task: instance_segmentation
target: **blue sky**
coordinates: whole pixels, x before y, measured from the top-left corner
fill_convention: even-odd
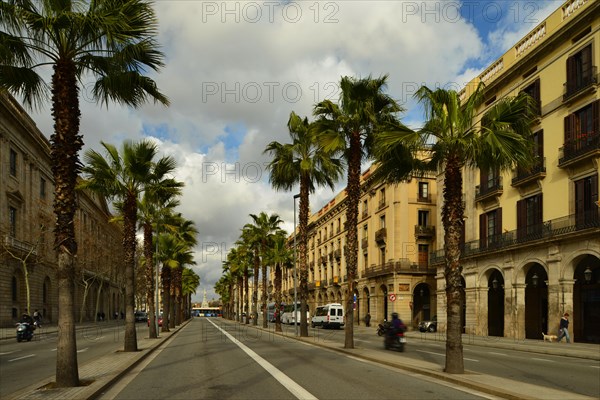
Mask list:
[[[194,299],[200,301],[205,288],[209,299],[214,297],[213,285],[221,273],[221,263],[239,236],[241,227],[248,222],[250,213],[277,213],[285,222],[285,228],[291,231],[293,218],[293,193],[276,192],[270,188],[264,166],[268,161],[262,150],[274,139],[285,143],[289,138],[286,125],[290,112],[309,117],[313,104],[325,98],[336,99],[338,79],[345,75],[360,77],[389,74],[388,92],[407,107],[403,122],[416,127],[421,123],[422,111],[413,103],[411,95],[421,84],[461,87],[537,25],[551,12],[561,6],[562,1],[305,1],[299,2],[179,1],[155,2],[160,32],[158,39],[166,56],[166,66],[155,78],[159,87],[172,100],[169,108],[149,104],[135,111],[112,105],[105,109],[88,101],[82,88],[82,130],[86,147],[100,149],[100,140],[118,145],[126,138],[137,140],[146,137],[157,139],[163,152],[178,160],[177,178],[186,183],[180,210],[185,217],[194,221],[200,231],[195,268],[201,279],[201,285]],[[340,181],[335,191],[321,189],[310,199],[314,213],[346,185]],[[52,125],[48,108],[32,116],[46,136],[51,136]]]

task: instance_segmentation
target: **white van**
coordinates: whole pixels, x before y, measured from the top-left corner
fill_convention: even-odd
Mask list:
[[[292,304],[286,305],[281,316],[281,324],[300,324],[301,312],[301,303],[297,303],[296,308],[296,315],[294,315],[294,305]],[[310,314],[307,309],[307,321],[311,320],[310,319]]]
[[[313,328],[317,326],[321,326],[325,328],[340,328],[344,326],[344,313],[343,306],[338,303],[331,303],[326,305],[317,307],[311,321],[311,325]]]

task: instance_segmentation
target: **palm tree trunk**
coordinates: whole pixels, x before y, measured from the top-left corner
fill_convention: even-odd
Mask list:
[[[300,185],[299,225],[299,241],[298,245],[300,281],[299,289],[301,306],[300,333],[300,337],[308,337],[308,323],[307,319],[308,303],[308,277],[307,254],[307,230],[309,214],[309,178],[302,175]]]
[[[171,273],[171,268],[168,266],[163,264],[161,272],[161,279],[163,283],[163,294],[162,298],[163,304],[163,320],[161,330],[161,332],[170,332],[168,320],[169,320],[170,301]]]
[[[274,279],[275,291],[275,332],[282,332],[281,322],[280,315],[280,311],[282,295],[281,291],[282,281],[282,269],[280,264],[277,264],[275,268],[275,275]]]
[[[133,352],[137,351],[137,341],[135,325],[135,261],[136,239],[137,200],[135,196],[129,195],[125,198],[124,213],[123,230],[124,232],[123,241],[125,252],[124,256],[126,285],[125,288],[125,325],[124,352]]]
[[[245,271],[245,304],[246,318],[245,323],[249,325],[249,318],[251,310],[250,311],[249,304],[249,295],[250,297],[249,290],[249,280],[248,273],[249,272]]]
[[[52,146],[51,154],[55,191],[53,208],[56,216],[55,232],[55,246],[58,260],[57,271],[58,307],[58,335],[56,361],[56,386],[61,387],[76,387],[79,383],[74,309],[75,287],[75,258],[78,253],[73,221],[77,206],[75,189],[79,168],[78,152],[83,145],[82,136],[78,135],[80,123],[80,115],[75,64],[59,59],[54,68],[52,79],[52,113],[54,121],[55,132],[51,137]]]
[[[445,372],[449,373],[460,374],[464,373],[461,314],[462,305],[461,278],[462,267],[460,263],[460,241],[463,221],[462,190],[462,176],[460,164],[456,158],[448,157],[446,161],[444,181],[444,205],[442,211],[442,217],[444,228],[445,275],[446,283],[447,318],[447,331]]]
[[[262,291],[261,300],[262,320],[262,324],[263,328],[268,328],[267,317],[267,309],[266,311],[267,305],[267,267],[264,262],[261,267],[262,279]]]
[[[144,223],[144,250],[145,264],[146,288],[146,302],[148,306],[149,328],[149,338],[157,338],[158,336],[156,327],[155,310],[155,271],[154,262],[153,245],[152,241],[153,235],[152,225],[149,223]]]
[[[253,308],[252,310],[253,320],[252,324],[257,326],[258,320],[257,322],[258,316],[258,283],[259,271],[260,259],[258,255],[258,251],[256,249],[254,256],[254,265],[253,288],[252,303]]]
[[[360,176],[361,152],[360,133],[357,131],[352,134],[350,143],[348,169],[347,199],[348,203],[346,214],[347,224],[347,246],[346,261],[348,284],[348,288],[345,310],[346,319],[345,324],[345,348],[354,348],[353,337],[354,318],[353,307],[354,284],[356,278],[358,254],[358,240],[357,235],[358,213],[358,209],[360,198]]]

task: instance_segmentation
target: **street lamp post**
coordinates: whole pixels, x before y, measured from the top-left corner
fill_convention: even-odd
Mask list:
[[[294,277],[294,312],[295,332],[295,336],[298,336],[298,321],[295,320],[298,318],[297,307],[297,280],[296,245],[296,240],[297,235],[296,230],[296,199],[300,197],[300,193],[293,196],[294,210],[294,251],[293,255],[294,261],[293,269]]]
[[[159,256],[158,252],[159,234],[158,224],[157,222],[156,237],[156,244],[155,257],[156,261],[155,282],[155,318],[156,336],[159,337],[159,324],[158,320],[159,312]]]

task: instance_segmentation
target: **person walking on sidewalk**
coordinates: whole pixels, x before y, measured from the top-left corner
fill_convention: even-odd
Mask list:
[[[559,328],[559,333],[558,337],[557,342],[561,342],[562,338],[566,336],[566,342],[570,344],[570,336],[568,331],[569,323],[569,318],[568,320],[569,315],[568,313],[564,313],[564,314],[560,321]]]

